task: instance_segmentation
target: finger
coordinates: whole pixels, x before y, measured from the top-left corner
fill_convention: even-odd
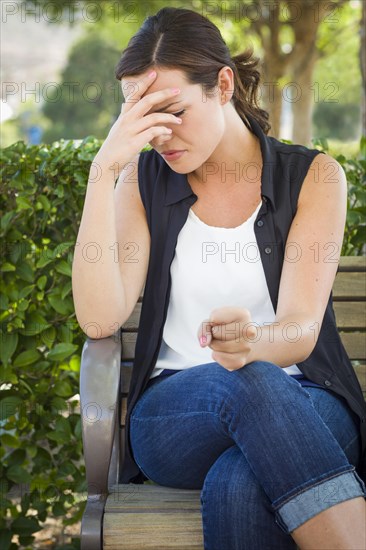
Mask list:
[[[257,336],[257,323],[251,320],[247,322],[242,322],[238,321],[230,323],[224,324],[219,324],[212,326],[212,333],[213,339],[217,340],[226,341],[231,341],[235,340],[239,341],[243,339],[251,341]]]
[[[203,347],[208,346],[211,342],[212,338],[211,329],[211,323],[207,320],[209,319],[205,319],[202,323],[200,323],[197,333],[197,337],[202,348]]]
[[[228,306],[224,306],[219,308],[212,310],[209,318],[209,321],[215,324],[226,324],[237,321],[248,322],[250,319],[250,313],[248,309],[238,307]]]
[[[171,87],[173,88],[168,88],[155,92],[150,93],[141,98],[135,106],[134,111],[137,117],[142,117],[147,114],[152,114],[151,110],[159,104],[172,103],[176,97],[180,95],[180,89]]]
[[[179,118],[172,114],[166,113],[153,113],[148,115],[140,117],[139,118],[135,125],[135,132],[139,133],[156,125],[167,124],[179,125],[182,123],[182,119]],[[166,131],[169,130],[169,127],[166,127]]]
[[[155,80],[157,75],[156,71],[149,71],[149,73],[144,75],[141,79],[136,82],[132,81],[128,81],[123,83],[122,88],[122,92],[125,99],[125,102],[122,103],[121,111],[123,110],[124,113],[130,110],[134,104],[138,102],[149,87]]]
[[[245,352],[249,352],[252,346],[250,343],[245,344],[241,343],[240,345],[236,344],[231,341],[226,341],[217,340],[214,338],[208,347],[213,351],[217,351],[219,353],[226,353],[229,355],[236,355]]]

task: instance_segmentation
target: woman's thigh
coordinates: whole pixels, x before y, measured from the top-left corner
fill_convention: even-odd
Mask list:
[[[135,461],[146,476],[158,484],[181,488],[198,489],[202,488],[207,471],[224,450],[233,445],[234,441],[226,433],[219,420],[220,408],[219,392],[214,391],[214,376],[211,383],[204,383],[205,376],[201,377],[194,377],[192,371],[200,366],[152,381],[136,404],[130,415],[130,439]],[[196,384],[198,378],[202,384]]]
[[[215,362],[197,366],[151,382],[134,407],[130,420],[130,432],[131,444],[135,460],[146,476],[159,484],[175,487],[198,489],[202,488],[207,472],[224,451],[235,444],[221,420],[223,403],[228,397],[228,393],[235,391],[237,376],[253,378],[257,376],[257,386],[263,387],[263,395],[271,395],[273,382],[274,393],[278,393],[279,388],[289,395],[299,390],[299,383],[285,373],[277,371],[280,367],[264,362],[252,363],[247,370],[241,369],[234,375]],[[344,450],[350,463],[356,465],[359,459],[359,435],[355,417],[344,400],[329,391],[318,388],[303,388],[300,390],[311,398],[313,405],[319,416],[319,422],[327,427]],[[250,414],[251,424],[250,436],[255,444],[256,432],[255,422],[262,434],[269,403],[262,410],[255,401],[241,404],[247,418]],[[302,412],[300,406],[297,414],[301,419]],[[261,399],[261,393],[257,391],[257,400]],[[295,398],[291,406],[298,407]]]

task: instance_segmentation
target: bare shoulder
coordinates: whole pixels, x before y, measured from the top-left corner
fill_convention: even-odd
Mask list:
[[[307,173],[302,185],[298,201],[298,205],[304,204],[316,200],[333,201],[347,193],[347,181],[345,173],[340,163],[333,157],[326,153],[320,153],[315,156],[310,165]]]
[[[333,157],[327,153],[321,152],[315,156],[311,164],[311,167],[316,167],[321,175],[325,175],[327,172],[330,175],[344,175],[344,171],[340,163]]]

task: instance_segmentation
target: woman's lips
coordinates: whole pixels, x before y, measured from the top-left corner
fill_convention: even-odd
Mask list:
[[[162,154],[166,160],[176,160],[180,158],[185,152],[185,150],[170,150],[162,152]]]

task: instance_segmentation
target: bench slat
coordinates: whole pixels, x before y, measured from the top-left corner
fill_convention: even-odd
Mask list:
[[[361,329],[365,330],[366,326],[366,319],[365,302],[356,302],[348,301],[346,302],[334,302],[333,307],[336,317],[336,323],[339,330],[346,329]]]
[[[135,514],[109,513],[104,516],[104,539],[103,550],[139,550],[143,549],[154,550],[203,550],[203,531],[201,515],[197,512],[188,514],[176,512],[167,515],[156,512],[144,513],[140,512]]]
[[[342,342],[345,348],[350,359],[362,361],[366,359],[366,343],[365,332],[356,332],[352,333],[342,332],[340,334]]]
[[[363,393],[366,400],[366,364],[362,364],[358,365],[354,365],[354,369],[357,377],[363,392]]]
[[[170,549],[183,550],[203,550],[203,541],[202,520],[200,510],[200,490],[178,489],[146,483],[144,484],[124,484],[114,486],[107,500],[104,519],[104,548],[110,550],[121,550],[121,541],[123,541],[123,550],[139,550],[143,548],[154,550]]]
[[[339,272],[336,276],[333,285],[332,289],[333,301],[336,301],[340,299],[360,299],[365,300],[366,286],[366,273],[344,272]]]
[[[339,270],[340,272],[344,271],[365,272],[366,270],[366,256],[340,256]]]
[[[143,511],[155,511],[159,510],[165,513],[174,509],[178,510],[183,509],[189,511],[200,509],[200,491],[196,490],[180,489],[157,485],[135,484],[128,484],[114,485],[107,500],[105,509],[107,512],[116,511],[130,513],[139,509]]]

